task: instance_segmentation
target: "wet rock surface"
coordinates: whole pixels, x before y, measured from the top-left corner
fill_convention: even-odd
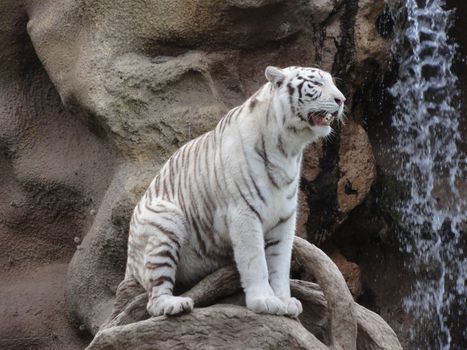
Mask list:
[[[64,281],[65,300],[61,293],[53,294],[75,330],[95,332],[111,312],[116,290],[124,272],[128,222],[133,206],[163,162],[186,141],[212,128],[228,109],[240,103],[264,83],[264,68],[268,65],[287,66],[292,65],[317,66],[332,72],[348,101],[347,123],[330,139],[311,146],[305,153],[302,177],[298,234],[325,248],[338,237],[335,233],[346,231],[347,218],[364,203],[376,178],[375,161],[363,120],[358,97],[366,76],[381,76],[386,69],[390,42],[381,36],[376,25],[385,1],[288,1],[274,0],[184,1],[109,1],[89,2],[84,0],[34,1],[23,2],[8,0],[0,3],[0,13],[5,20],[0,25],[0,228],[2,277],[10,286],[4,293],[6,298],[23,285],[13,275],[26,277],[38,267],[69,263],[66,278],[62,268],[53,273]],[[346,260],[358,260],[359,256],[334,241],[343,254],[337,259],[352,278],[354,296],[360,295],[360,279],[365,280],[365,272]],[[80,345],[82,341],[69,329],[55,335],[62,341]],[[0,316],[0,325],[9,323],[9,313]],[[19,341],[9,348],[22,348]],[[0,339],[14,333],[0,333]]]

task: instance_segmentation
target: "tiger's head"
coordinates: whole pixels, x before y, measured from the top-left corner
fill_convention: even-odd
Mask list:
[[[323,137],[328,135],[332,132],[331,123],[336,119],[342,122],[344,107],[345,97],[335,85],[332,76],[327,72],[316,68],[300,67],[290,67],[282,69],[270,66],[265,69],[265,76],[272,85],[274,95],[273,99],[285,117],[283,121],[285,127],[307,133],[311,132],[316,137]]]

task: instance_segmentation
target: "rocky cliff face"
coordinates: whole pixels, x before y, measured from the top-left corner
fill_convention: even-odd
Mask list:
[[[367,131],[372,94],[369,88],[382,79],[389,66],[389,40],[383,0],[322,0],[300,1],[269,0],[189,1],[66,0],[24,1],[5,0],[0,5],[0,15],[5,19],[0,25],[0,230],[2,277],[9,287],[0,287],[2,316],[0,337],[12,339],[8,344],[12,349],[27,345],[74,344],[79,348],[89,340],[79,338],[63,323],[65,310],[82,334],[87,330],[95,331],[111,310],[115,291],[124,271],[128,222],[134,204],[159,168],[171,153],[188,140],[212,128],[227,110],[240,103],[264,83],[263,72],[267,65],[287,66],[292,65],[316,66],[332,72],[349,102],[347,122],[331,140],[314,145],[306,152],[302,179],[298,233],[328,250],[348,277],[355,296],[362,295],[359,267],[345,258],[362,259],[372,277],[385,271],[386,267],[371,253],[357,254],[352,240],[362,217],[371,213],[367,199],[376,177],[376,161]],[[370,290],[364,294],[370,306],[381,305]],[[365,228],[366,233],[383,228],[377,221],[374,228]],[[368,250],[372,242],[360,235]]]

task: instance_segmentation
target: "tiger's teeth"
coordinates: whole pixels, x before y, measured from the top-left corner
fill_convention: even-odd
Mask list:
[[[334,118],[331,113],[328,113],[326,114],[324,119],[328,122],[332,122]]]

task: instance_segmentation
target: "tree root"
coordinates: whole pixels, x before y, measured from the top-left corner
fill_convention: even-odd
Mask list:
[[[224,267],[208,276],[182,295],[192,298],[196,307],[190,314],[173,317],[162,316],[150,318],[146,311],[147,295],[140,285],[134,280],[124,280],[118,288],[114,310],[111,316],[100,328],[88,350],[113,349],[184,348],[188,349],[201,347],[242,348],[343,349],[347,350],[358,349],[402,349],[394,332],[380,316],[354,302],[343,277],[337,267],[327,255],[315,246],[297,236],[294,241],[293,262],[292,270],[307,269],[316,279],[318,284],[306,281],[292,279],[290,282],[292,294],[303,302],[304,312],[299,319],[266,315],[258,315],[243,307],[223,304],[200,308],[217,303],[240,303],[234,298],[240,296],[241,291],[238,273],[234,267]]]

